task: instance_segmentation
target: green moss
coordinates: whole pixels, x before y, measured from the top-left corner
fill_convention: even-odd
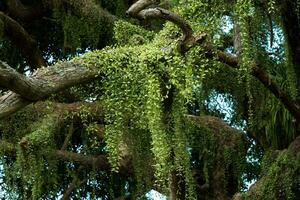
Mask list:
[[[150,41],[154,36],[154,32],[145,30],[141,27],[132,24],[122,20],[119,20],[115,23],[114,28],[114,37],[116,41],[117,44],[121,46],[126,45],[134,45],[143,44]]]
[[[45,118],[41,121],[35,124],[32,128],[34,131],[31,133],[25,136],[21,141],[21,143],[24,142],[28,142],[29,146],[25,147],[32,148],[38,147],[41,148],[46,147],[50,145],[53,141],[55,130],[57,126],[57,116],[53,115],[55,116],[49,116]]]
[[[106,46],[112,42],[113,30],[113,26],[115,19],[115,17],[105,10],[99,6],[96,2],[92,0],[78,1],[68,1],[65,5],[61,2],[53,0],[54,1],[48,1],[46,0],[45,4],[49,5],[54,8],[54,17],[62,26],[64,34],[64,49],[68,49],[75,50],[84,46],[88,46],[93,49]]]
[[[263,167],[267,169],[263,172],[262,177],[250,191],[245,194],[240,196],[241,199],[246,200],[255,199],[260,200],[283,199],[287,199],[292,200],[297,199],[300,191],[299,190],[300,176],[299,178],[300,164],[300,154],[293,156],[289,154],[288,150],[283,150],[285,151],[280,152],[276,158],[271,158],[271,161],[269,158],[265,158]],[[266,154],[270,157],[274,157],[274,154]],[[271,162],[267,164],[266,162]]]
[[[175,45],[171,45],[162,39],[156,38],[155,42],[148,42],[138,46],[128,43],[129,38],[122,37],[116,32],[116,37],[120,39],[122,44],[128,44],[123,47],[110,47],[100,51],[91,52],[78,59],[89,67],[99,67],[99,73],[104,76],[102,91],[103,95],[102,100],[106,108],[106,136],[107,149],[110,154],[110,162],[115,171],[119,169],[119,160],[123,157],[120,148],[126,140],[127,129],[140,129],[149,130],[151,137],[151,148],[155,159],[153,165],[156,169],[157,184],[168,187],[168,178],[171,170],[173,169],[171,160],[171,149],[176,147],[171,146],[171,141],[178,140],[176,144],[181,146],[181,149],[186,149],[187,142],[181,139],[184,137],[182,128],[176,130],[178,139],[173,135],[175,129],[165,124],[173,124],[173,118],[166,122],[165,108],[162,102],[169,98],[173,93],[173,88],[180,97],[180,104],[185,110],[186,102],[191,98],[192,86],[194,82],[193,75],[192,55],[181,56],[173,50]],[[176,164],[178,169],[182,167],[186,177],[193,177],[187,175],[190,173],[188,152],[185,150],[183,154],[176,150],[177,160],[183,163]],[[129,26],[130,35],[134,33],[143,35],[150,40],[152,34],[142,29],[135,26]],[[180,109],[174,109],[174,115],[184,116],[185,112]],[[119,22],[120,33],[124,34],[122,28],[128,25],[127,23]],[[164,48],[172,48],[166,52]]]
[[[25,107],[22,111],[16,113],[9,118],[1,120],[0,125],[0,130],[2,139],[12,143],[16,143],[27,134],[31,129],[32,124],[40,117],[44,117],[44,113],[38,110],[32,105]],[[14,133],[13,138],[11,133]]]
[[[56,129],[57,125],[56,120],[56,116],[50,116],[37,123],[33,126],[34,131],[23,138],[20,143],[20,146],[17,147],[17,162],[15,162],[13,170],[6,173],[12,175],[14,181],[18,181],[19,177],[23,183],[24,190],[28,190],[32,192],[32,199],[39,199],[41,194],[46,191],[50,188],[53,190],[57,185],[57,161],[49,159],[50,158],[52,149],[56,149],[55,148],[54,134],[56,134]],[[44,159],[48,157],[48,160]],[[28,197],[22,197],[25,198],[30,198]]]
[[[206,192],[199,194],[203,199],[215,199],[220,197],[220,193],[230,196],[244,187],[244,183],[241,177],[248,170],[246,169],[247,163],[246,156],[247,148],[246,148],[242,133],[228,127],[225,123],[214,117],[207,116],[202,118],[200,117],[193,119],[192,124],[188,125],[189,129],[188,133],[190,145],[192,152],[191,160],[193,168],[199,170],[198,175],[202,180],[202,184],[213,185],[213,187]]]

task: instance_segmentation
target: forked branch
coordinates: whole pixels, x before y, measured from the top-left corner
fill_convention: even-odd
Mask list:
[[[198,36],[194,37],[192,28],[191,27],[188,22],[178,15],[170,11],[163,8],[159,7],[158,6],[149,8],[149,6],[156,4],[156,0],[140,0],[135,3],[128,9],[126,13],[133,17],[137,18],[141,20],[154,19],[163,19],[171,22],[178,26],[182,31],[183,35],[179,42],[179,52],[183,54],[188,51],[190,47],[204,40],[206,36],[206,35],[207,34],[203,33]]]

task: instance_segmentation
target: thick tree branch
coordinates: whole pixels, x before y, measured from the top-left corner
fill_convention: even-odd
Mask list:
[[[108,160],[108,156],[105,154],[97,155],[87,155],[76,153],[60,150],[53,150],[51,153],[52,157],[63,161],[73,162],[79,164],[85,168],[88,169],[95,169],[105,171],[110,171],[111,167]],[[15,145],[6,141],[0,140],[0,152],[3,154],[15,155],[17,150]],[[127,161],[121,161],[120,164],[121,164],[119,174],[125,177],[128,177],[133,175],[133,167],[131,161],[125,160]],[[45,152],[48,153],[50,152]]]
[[[108,156],[105,154],[96,156],[86,155],[70,152],[59,150],[57,150],[52,153],[57,157],[55,158],[65,161],[73,162],[81,165],[85,167],[86,168],[95,169],[103,171],[110,171],[111,167],[108,160]],[[120,175],[125,176],[123,177],[128,177],[133,175],[133,170],[132,163],[127,161],[120,161],[120,167],[119,171]]]
[[[9,93],[1,97],[0,98],[0,119],[8,116],[14,113],[30,104],[31,102],[26,100],[16,93],[10,92]]]
[[[179,44],[179,51],[183,54],[188,51],[189,48],[195,44],[201,42],[206,36],[206,34],[200,34],[200,36],[194,37],[193,35],[193,31],[191,27],[183,18],[176,14],[168,10],[158,7],[152,8],[148,8],[149,6],[154,4],[157,0],[140,0],[135,3],[128,9],[126,13],[133,17],[137,18],[141,20],[152,19],[163,19],[171,22],[175,24],[182,30],[183,34]]]
[[[96,156],[86,155],[70,152],[59,150],[57,150],[53,152],[56,157],[57,155],[57,158],[64,161],[68,161],[77,163],[87,168],[102,170],[106,171],[111,169],[109,164],[107,155],[100,155]]]
[[[2,12],[0,12],[0,22],[2,22],[4,26],[4,35],[11,40],[14,45],[18,47],[28,63],[32,68],[33,69],[35,69],[41,66],[45,66],[46,65],[41,55],[36,42],[26,31],[19,23],[8,16]]]
[[[39,3],[35,6],[31,7],[23,5],[23,3],[19,0],[8,0],[7,3],[9,14],[11,16],[14,18],[17,18],[23,21],[27,22],[31,22],[32,20],[40,18],[43,15],[44,11],[43,5],[40,3]]]
[[[247,141],[247,140],[244,134],[239,130],[232,127],[227,124],[221,119],[217,117],[206,115],[200,116],[190,115],[186,115],[186,118],[194,123],[202,125],[209,127],[210,131],[214,136],[215,138],[219,138],[219,139],[222,143],[222,145],[231,146],[232,146],[236,145],[237,139],[242,139],[243,141]],[[227,137],[226,141],[221,138],[225,136],[221,134],[221,132],[225,132],[229,134]]]
[[[66,88],[93,80],[98,76],[99,70],[95,68],[93,69],[86,66],[82,61],[78,60],[74,60],[69,62],[63,63],[58,63],[55,65],[46,69],[37,70],[35,74],[31,78],[21,75],[20,75],[11,68],[6,64],[2,63],[2,68],[0,68],[0,72],[6,73],[0,75],[0,85],[19,93],[19,94],[11,92],[5,95],[0,98],[0,119],[11,114],[31,103],[40,100],[47,98],[50,95],[59,91],[66,89]],[[7,80],[11,82],[6,83]]]
[[[24,98],[30,100],[34,100],[31,98],[35,98],[36,95],[39,98],[43,96],[41,91],[40,90],[40,86],[44,84],[46,84],[46,82],[42,81],[41,80],[37,81],[29,77],[23,75],[19,73],[12,68],[7,64],[1,61],[0,62],[0,86],[8,89],[20,95]]]

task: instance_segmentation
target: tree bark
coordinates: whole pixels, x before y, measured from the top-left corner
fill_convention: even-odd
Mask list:
[[[82,60],[77,59],[64,63],[58,63],[54,66],[37,70],[34,75],[29,78],[23,75],[18,74],[15,70],[11,68],[6,64],[2,62],[0,66],[0,70],[4,73],[0,77],[0,84],[1,86],[11,90],[15,92],[10,92],[0,98],[0,118],[6,117],[33,102],[44,99],[53,94],[75,85],[85,83],[96,79],[100,72],[102,66],[95,66],[91,67]]]
[[[199,35],[194,37],[193,34],[194,33],[190,25],[183,18],[176,14],[170,11],[160,7],[148,8],[149,6],[154,4],[157,1],[153,0],[140,0],[135,3],[128,9],[126,13],[132,16],[141,20],[151,19],[161,19],[169,21],[173,23],[179,27],[182,31],[183,35],[179,43],[179,49],[178,47],[179,52],[183,54],[187,52],[191,46],[193,46],[198,43],[202,42],[206,37],[206,33],[199,34]]]

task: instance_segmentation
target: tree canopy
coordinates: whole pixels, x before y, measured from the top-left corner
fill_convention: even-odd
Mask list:
[[[216,200],[297,199],[300,195],[300,0],[137,0],[5,0],[0,2],[0,169],[1,173],[0,198],[6,199],[148,199],[148,191],[155,190],[172,200],[180,199]],[[252,182],[256,182],[252,187],[247,186]]]

